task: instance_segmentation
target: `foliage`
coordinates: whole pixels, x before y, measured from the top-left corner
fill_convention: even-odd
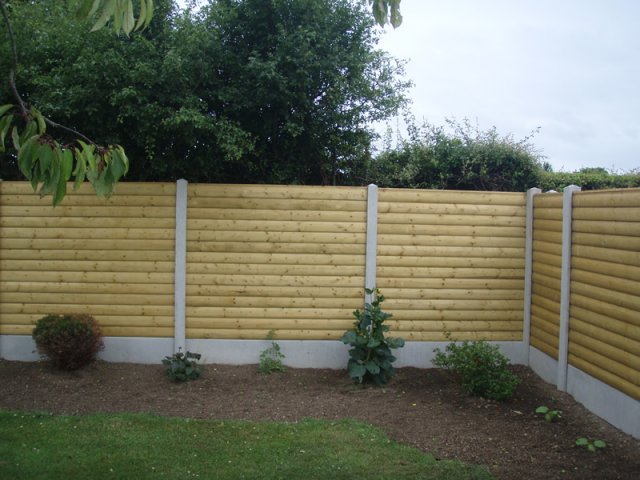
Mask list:
[[[366,289],[367,294],[373,295],[373,301],[365,304],[364,311],[357,310],[353,313],[356,319],[353,328],[349,330],[342,336],[341,341],[346,344],[351,345],[349,352],[348,372],[350,377],[360,383],[370,381],[379,386],[387,384],[395,372],[392,364],[396,359],[390,350],[404,347],[404,339],[398,338],[385,337],[385,332],[389,332],[389,327],[383,323],[392,315],[385,312],[380,307],[385,298],[378,290],[372,290]]]
[[[487,480],[492,478],[485,468],[442,459],[437,461],[433,456],[390,439],[381,429],[353,420],[328,421],[307,419],[297,422],[274,422],[218,421],[136,414],[66,416],[0,412],[0,477],[14,480],[121,479],[177,478],[274,480],[283,478],[317,480],[330,478],[343,479],[357,478],[406,480],[419,478],[426,480]]]
[[[144,31],[129,38],[115,35],[105,29],[86,35],[95,22],[73,18],[61,2],[11,2],[17,44],[20,48],[19,87],[29,104],[75,130],[81,127],[85,136],[105,145],[122,145],[131,162],[126,178],[132,181],[172,181],[180,177],[195,182],[331,184],[362,183],[373,135],[369,122],[390,117],[403,103],[407,82],[401,80],[402,65],[376,49],[379,34],[367,4],[345,0],[223,0],[210,3],[199,10],[179,13],[172,0],[155,0],[153,19]],[[13,148],[0,155],[0,174],[4,180],[23,178]],[[73,133],[62,129],[56,138],[62,151],[74,145],[81,152],[86,152]],[[0,71],[11,68],[9,47],[0,41]],[[0,104],[14,102],[10,91],[0,88]],[[104,189],[110,194],[111,176],[106,174]]]
[[[460,122],[448,119],[446,127],[438,127],[425,123],[418,127],[413,118],[407,117],[409,140],[402,140],[394,147],[389,133],[384,151],[371,162],[368,174],[370,181],[384,187],[508,191],[523,191],[538,185],[542,170],[541,157],[531,142],[532,136],[517,141],[511,135],[501,136],[494,127],[486,131],[482,131],[467,120]]]
[[[271,340],[271,346],[264,350],[260,353],[259,372],[265,374],[270,374],[275,371],[285,372],[286,368],[283,363],[285,356],[281,351],[280,346],[277,342],[274,341],[275,335],[274,330],[270,330],[267,336],[267,340]]]
[[[380,26],[384,26],[388,22],[395,28],[399,27],[402,22],[402,17],[400,11],[400,4],[401,0],[368,0],[372,8],[373,15],[376,21]]]
[[[20,66],[18,46],[25,47],[24,37],[17,38],[9,12],[21,19],[32,20],[32,2],[17,3],[0,0],[0,7],[8,37],[5,59],[9,90],[0,98],[0,102],[12,102],[0,106],[0,154],[6,151],[6,141],[10,136],[14,151],[12,159],[19,172],[31,182],[32,188],[42,196],[51,195],[53,205],[59,204],[66,194],[68,181],[73,177],[75,190],[86,180],[92,184],[99,196],[110,197],[116,183],[128,172],[129,161],[122,147],[116,144],[100,146],[74,128],[62,125],[43,115],[30,101],[30,95],[19,91],[17,81]],[[139,12],[137,24],[134,17],[132,0],[70,0],[69,4],[74,7],[79,18],[87,18],[98,14],[98,19],[91,31],[99,30],[112,18],[116,32],[122,31],[127,35],[134,29],[147,28],[153,13],[153,0],[139,0]],[[65,141],[57,139],[48,132],[47,127],[59,130],[67,135]],[[57,48],[57,44],[41,46],[43,36],[41,33],[32,41],[44,49]],[[60,4],[52,8],[50,4],[42,3],[47,13],[64,8]],[[53,62],[47,58],[43,64],[50,67]]]
[[[552,410],[545,406],[541,406],[536,409],[535,413],[544,414],[544,419],[549,423],[557,423],[562,416],[562,411],[558,410]]]
[[[540,177],[539,187],[544,191],[554,190],[560,192],[568,185],[575,185],[579,186],[584,190],[617,189],[620,188],[635,188],[640,187],[640,170],[623,173],[613,173],[601,168],[584,168],[577,172],[543,172]]]
[[[164,357],[166,358],[161,361],[167,367],[165,372],[169,379],[175,382],[184,382],[198,379],[202,372],[202,366],[197,364],[197,361],[201,359],[201,354],[188,352],[182,353],[180,350],[171,356]]]
[[[93,317],[81,314],[66,314],[64,315],[48,315],[38,320],[32,334],[34,340],[40,353],[47,356],[55,367],[64,370],[75,370],[83,367],[94,361],[96,355],[103,347],[101,330]]]
[[[582,446],[586,448],[589,452],[595,452],[600,449],[604,449],[606,447],[606,443],[602,440],[591,440],[585,437],[581,437],[575,441],[576,446]]]
[[[500,401],[510,399],[520,381],[518,377],[511,373],[508,368],[509,362],[496,345],[491,345],[485,341],[465,341],[458,345],[453,340],[442,353],[439,348],[434,350],[436,354],[432,364],[438,367],[445,368],[460,378],[463,389],[470,394]]]

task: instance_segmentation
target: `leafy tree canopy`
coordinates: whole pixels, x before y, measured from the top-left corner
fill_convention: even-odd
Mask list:
[[[17,70],[18,85],[26,101],[61,123],[105,145],[122,145],[131,159],[127,180],[172,180],[182,177],[195,182],[350,183],[363,178],[372,136],[368,122],[392,116],[403,102],[402,66],[375,48],[378,35],[367,3],[344,0],[223,0],[211,2],[196,13],[178,12],[172,0],[155,0],[153,16],[144,32],[119,37],[104,28],[89,34],[96,26],[95,17],[79,21],[59,2],[13,2],[9,4],[20,54]],[[2,178],[18,178],[19,159],[9,150],[0,161]],[[8,66],[8,45],[1,45],[0,69]],[[60,131],[61,145],[75,137],[72,131]],[[2,89],[0,104],[11,102],[11,92]]]

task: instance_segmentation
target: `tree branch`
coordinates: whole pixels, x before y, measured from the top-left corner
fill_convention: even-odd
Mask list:
[[[51,127],[54,128],[66,131],[75,135],[91,145],[96,143],[83,134],[71,128],[57,123],[47,117],[43,116],[45,123]]]
[[[6,25],[12,54],[12,66],[9,73],[9,86],[17,102],[23,116],[28,116],[29,112],[25,104],[16,87],[15,78],[18,61],[17,48],[13,29],[6,6],[5,0],[0,0],[0,10],[2,13],[3,18]]]

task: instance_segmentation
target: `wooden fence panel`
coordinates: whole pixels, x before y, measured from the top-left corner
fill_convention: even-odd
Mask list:
[[[251,339],[264,339],[270,330],[276,330],[278,339],[338,339],[353,322],[352,311],[363,306],[367,188],[225,185],[195,185],[188,186],[187,269],[186,325],[188,338]]]
[[[640,189],[613,191],[587,191],[574,194],[573,205],[572,266],[571,299],[569,343],[569,363],[608,384],[635,398],[640,399]]]
[[[560,304],[560,291],[562,235],[562,194],[553,193],[539,194],[534,197],[532,290],[531,311],[531,327],[530,344],[556,359],[558,358],[558,347]]]
[[[520,193],[379,189],[377,284],[387,299],[383,306],[393,316],[389,322],[394,333],[409,340],[437,341],[446,339],[445,332],[450,332],[454,339],[521,340],[523,327],[524,223],[525,195]]]
[[[25,182],[0,182],[0,321],[0,334],[31,334],[35,321],[49,313],[86,313],[94,316],[107,336],[173,337],[173,287],[175,216],[175,184],[119,184],[115,195],[109,200],[99,199],[88,185],[68,194],[62,205],[52,208],[50,196],[41,200]]]

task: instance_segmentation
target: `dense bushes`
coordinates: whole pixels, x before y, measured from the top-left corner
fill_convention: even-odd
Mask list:
[[[465,341],[460,344],[453,342],[446,347],[446,353],[436,349],[436,354],[433,364],[438,367],[446,368],[460,378],[463,389],[470,394],[496,400],[505,400],[511,397],[520,381],[518,377],[511,373],[508,368],[509,361],[500,351],[498,346],[491,345],[484,341]]]
[[[590,190],[611,189],[640,187],[640,172],[632,172],[621,174],[610,173],[606,169],[600,168],[584,168],[577,172],[542,172],[540,176],[539,187],[544,191],[554,190],[560,192],[568,185],[575,185],[579,186],[584,190]]]
[[[93,361],[98,351],[103,348],[101,331],[95,319],[88,315],[72,314],[64,315],[47,315],[38,321],[32,335],[36,343],[39,352],[49,358],[55,367],[66,370],[74,370],[87,365]]]

